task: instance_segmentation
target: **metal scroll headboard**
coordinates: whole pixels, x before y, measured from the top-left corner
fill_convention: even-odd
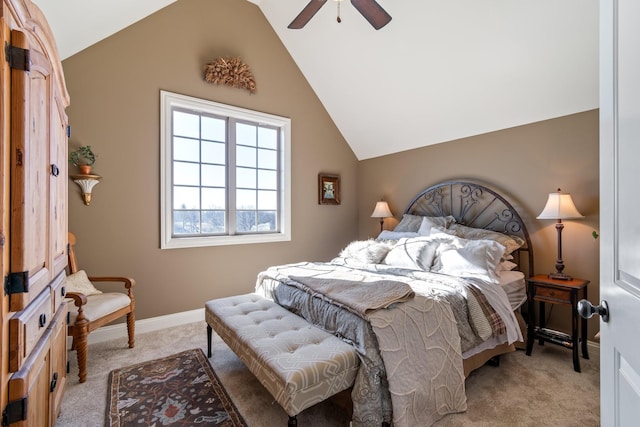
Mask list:
[[[425,216],[453,216],[458,223],[471,227],[489,230],[520,237],[526,242],[514,255],[521,271],[528,273],[528,277],[533,276],[533,250],[528,232],[522,219],[514,207],[501,195],[489,188],[477,183],[462,181],[451,181],[434,185],[426,189],[416,196],[409,204],[404,213]],[[527,262],[526,269],[523,261]]]

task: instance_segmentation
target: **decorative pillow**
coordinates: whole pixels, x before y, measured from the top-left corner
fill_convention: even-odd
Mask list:
[[[350,258],[355,259],[360,262],[372,264],[380,264],[391,248],[392,244],[369,239],[366,241],[353,241],[345,248],[341,252],[339,256],[345,258]]]
[[[423,217],[415,215],[408,214],[404,214],[401,220],[394,229],[393,231],[398,232],[417,232],[422,222]]]
[[[425,217],[430,224],[440,226],[446,228],[456,220],[453,216],[439,217],[424,216],[409,214],[404,214],[399,224],[395,227],[393,231],[402,232],[418,232],[424,223]],[[421,234],[425,236],[429,234]]]
[[[421,224],[418,230],[418,234],[422,236],[430,236],[432,227],[440,227],[447,228],[456,221],[453,216],[439,217],[430,217],[424,216],[422,220]]]
[[[382,263],[397,267],[430,271],[438,244],[428,237],[419,237],[415,238],[401,238],[389,252]]]
[[[498,283],[499,279],[498,270],[505,249],[503,245],[493,240],[470,240],[458,238],[447,244],[440,244],[437,250],[435,259],[431,271],[461,277],[475,277],[493,283]]]
[[[402,238],[408,238],[419,237],[419,234],[416,232],[403,232],[384,230],[377,236],[376,240],[380,241],[381,240],[394,240],[396,241]]]
[[[521,247],[525,244],[524,240],[516,236],[508,235],[498,232],[489,230],[474,228],[458,224],[452,224],[447,228],[437,227],[438,231],[457,236],[465,239],[476,240],[492,240],[499,243],[505,247],[504,256],[505,257],[509,255],[517,249]]]
[[[81,293],[87,296],[96,294],[100,294],[103,292],[94,287],[94,285],[89,280],[85,271],[81,270],[77,272],[66,277],[65,284],[64,284],[66,292],[74,292]]]

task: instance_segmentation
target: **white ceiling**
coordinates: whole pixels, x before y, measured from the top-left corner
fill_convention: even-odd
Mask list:
[[[598,108],[598,0],[377,0],[393,18],[388,25],[377,31],[346,1],[341,4],[341,25],[336,22],[337,3],[329,0],[302,30],[288,30],[287,26],[309,0],[237,0],[256,3],[294,59],[358,158],[365,159]],[[176,0],[32,0],[43,10],[54,32],[62,59],[66,58]]]

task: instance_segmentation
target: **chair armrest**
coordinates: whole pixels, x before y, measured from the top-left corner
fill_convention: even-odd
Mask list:
[[[76,292],[66,292],[65,295],[66,298],[71,298],[74,300],[74,304],[76,307],[80,307],[83,305],[87,304],[87,296],[84,294]]]
[[[127,277],[107,276],[99,277],[91,276],[87,278],[93,282],[118,282],[123,283],[127,291],[127,294],[131,300],[133,305],[134,297],[133,292],[133,288],[135,285],[135,279]]]
[[[88,279],[93,282],[116,282],[123,283],[126,289],[132,289],[135,285],[135,281],[133,278],[125,277],[101,277],[89,276]]]

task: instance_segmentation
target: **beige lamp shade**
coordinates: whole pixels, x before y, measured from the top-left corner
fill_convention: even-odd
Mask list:
[[[572,219],[585,218],[577,209],[569,193],[562,193],[559,188],[558,191],[550,194],[543,210],[537,217],[537,219],[551,219],[556,220],[561,219]]]
[[[391,217],[393,216],[391,212],[387,202],[385,201],[378,201],[371,216],[373,218],[386,218]]]

